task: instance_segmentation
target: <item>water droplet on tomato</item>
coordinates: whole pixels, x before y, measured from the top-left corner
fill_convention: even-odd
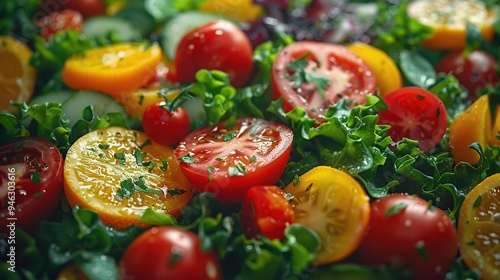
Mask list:
[[[407,227],[410,227],[412,225],[412,221],[408,219],[404,221],[404,225]]]
[[[220,36],[223,35],[224,31],[223,33],[223,30],[216,30],[215,32],[215,36],[216,35]]]

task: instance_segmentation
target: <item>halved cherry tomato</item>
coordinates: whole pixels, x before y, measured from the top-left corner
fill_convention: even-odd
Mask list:
[[[289,45],[280,51],[273,64],[272,79],[273,90],[275,98],[282,96],[284,101],[284,108],[288,111],[296,107],[304,108],[312,118],[322,115],[329,106],[334,104],[343,97],[346,97],[354,103],[361,104],[365,102],[365,95],[375,93],[376,87],[376,79],[371,69],[363,60],[343,46],[334,44],[301,41]],[[315,75],[319,80],[328,81],[328,84],[318,85],[313,82],[302,81],[291,78],[297,72],[289,67],[300,59],[305,59],[307,64],[305,68],[306,75]]]
[[[183,139],[174,151],[182,171],[194,187],[201,191],[208,191],[214,193],[222,202],[238,202],[242,200],[247,189],[256,185],[273,185],[280,177],[286,165],[290,155],[293,135],[290,129],[284,125],[261,119],[248,117],[236,119],[236,125],[228,127],[224,120],[213,127],[204,127],[194,131]]]
[[[321,265],[335,262],[345,258],[355,251],[364,237],[370,214],[369,198],[363,188],[352,176],[340,170],[327,166],[318,166],[305,173],[296,181],[289,184],[284,190],[293,196],[292,202],[294,206],[295,222],[304,225],[317,233],[321,241],[321,246],[314,264]]]
[[[191,82],[195,81],[195,74],[199,69],[220,70],[228,73],[231,84],[236,87],[241,87],[245,85],[249,78],[253,70],[252,51],[251,43],[243,31],[233,23],[225,20],[217,20],[191,31],[184,35],[177,48],[174,60],[177,77],[182,82]]]
[[[241,212],[241,221],[244,232],[247,238],[253,238],[260,234],[264,235],[270,239],[280,239],[284,237],[284,231],[287,226],[293,223],[294,219],[294,213],[292,205],[286,197],[286,192],[275,186],[255,186],[248,189],[243,200]]]
[[[0,147],[0,233],[4,233],[10,229],[6,226],[12,223],[17,227],[29,231],[33,231],[41,220],[45,220],[50,218],[60,201],[63,187],[63,158],[57,147],[47,140],[35,137],[24,137],[8,143]]]
[[[216,280],[223,279],[222,271],[216,255],[213,251],[203,251],[200,240],[197,235],[192,232],[179,228],[168,226],[162,227],[154,227],[143,233],[134,240],[124,253],[120,263],[120,280],[137,279],[160,280],[194,279],[199,280]]]
[[[188,134],[190,126],[190,120],[186,110],[182,107],[178,107],[172,112],[167,109],[159,107],[166,104],[163,102],[158,102],[147,107],[142,118],[142,123],[144,131],[151,139],[166,146],[171,146],[178,143]]]
[[[388,133],[394,142],[407,138],[419,141],[419,147],[424,151],[428,151],[439,143],[447,129],[447,116],[446,109],[441,101],[435,95],[424,89],[416,87],[406,87],[397,90],[387,95],[383,98],[389,109],[379,113],[379,123],[383,124],[392,125]]]
[[[47,42],[53,35],[59,31],[71,30],[75,30],[82,33],[83,27],[83,18],[81,14],[77,11],[73,10],[64,10],[52,13],[36,22],[36,26],[40,29],[40,35],[44,37]]]
[[[457,233],[454,225],[445,212],[433,206],[421,198],[398,193],[386,196],[371,203],[370,221],[366,235],[356,253],[357,258],[362,264],[371,265],[409,266],[415,279],[436,280],[444,279],[456,256],[457,250]]]
[[[445,74],[452,73],[457,78],[461,85],[468,89],[469,93],[469,98],[473,100],[477,99],[476,95],[476,91],[488,84],[497,85],[500,81],[497,71],[498,67],[498,61],[490,54],[482,50],[474,50],[470,52],[466,52],[459,50],[447,54],[441,59],[436,67],[436,72]]]

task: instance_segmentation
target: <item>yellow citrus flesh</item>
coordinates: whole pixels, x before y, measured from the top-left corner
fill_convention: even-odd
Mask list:
[[[29,65],[32,54],[30,48],[23,43],[7,36],[0,36],[0,111],[5,111],[14,112],[15,108],[10,105],[10,101],[23,102],[28,102],[31,98],[33,94],[35,78],[35,69]]]
[[[77,205],[97,212],[103,222],[120,230],[131,225],[148,226],[138,220],[145,210],[150,207],[161,213],[169,213],[175,217],[179,215],[181,209],[192,196],[192,188],[180,170],[174,157],[172,149],[149,141],[146,135],[141,132],[118,127],[112,127],[91,132],[78,139],[70,148],[67,154],[64,167],[64,190],[69,203],[72,207]],[[156,194],[136,191],[129,197],[119,198],[116,192],[122,188],[121,183],[129,179],[135,181],[142,178],[148,190],[161,191],[161,194]],[[172,195],[171,190],[185,191],[184,193]],[[143,153],[144,157],[138,161],[137,152]],[[152,168],[147,162],[155,164]]]
[[[120,95],[142,87],[153,78],[156,72],[156,68],[162,59],[162,53],[160,47],[156,45],[134,44],[123,43],[92,49],[80,55],[75,55],[69,58],[65,63],[62,74],[63,81],[70,87],[76,90],[92,90],[101,91],[111,95],[118,99]]]
[[[198,10],[205,12],[216,13],[238,21],[244,22],[256,19],[263,13],[263,8],[259,5],[253,4],[252,0],[206,0],[199,6]]]
[[[320,265],[341,260],[349,255],[358,247],[364,236],[369,220],[369,214],[370,210],[369,199],[362,187],[355,179],[348,174],[340,170],[325,166],[319,166],[312,169],[300,177],[300,182],[294,186],[293,182],[285,188],[285,192],[292,194],[296,223],[302,224],[314,230],[320,236],[321,246],[315,264]]]
[[[409,3],[407,9],[408,15],[423,24],[433,27],[434,29],[432,36],[424,42],[424,46],[431,49],[460,49],[465,47],[466,29],[467,24],[472,24],[478,26],[482,35],[489,41],[493,38],[494,32],[493,24],[498,17],[499,13],[497,8],[492,9],[488,9],[482,1],[474,0],[417,0]]]
[[[489,280],[500,279],[500,213],[499,209],[500,205],[500,174],[494,174],[484,180],[472,189],[467,196],[462,205],[460,210],[458,226],[459,248],[462,256],[466,264],[471,268],[477,268],[481,273],[482,279]]]
[[[80,268],[75,265],[67,265],[58,275],[56,280],[88,280],[89,278],[83,272]]]

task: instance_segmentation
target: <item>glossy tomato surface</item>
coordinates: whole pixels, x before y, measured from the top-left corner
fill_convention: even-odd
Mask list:
[[[43,12],[48,13],[60,11],[67,9],[75,10],[82,14],[84,18],[88,18],[93,16],[102,15],[105,13],[105,0],[62,0],[57,1],[51,0],[44,0],[41,1],[39,10]]]
[[[404,137],[411,139],[418,140],[420,149],[424,151],[428,151],[439,143],[446,131],[447,125],[447,116],[446,109],[437,96],[424,89],[416,87],[405,87],[392,92],[383,98],[389,109],[379,113],[379,123],[382,124],[392,125],[388,133],[394,142],[401,141]]]
[[[241,212],[241,221],[244,232],[247,238],[253,238],[260,234],[264,235],[270,239],[280,239],[284,237],[284,231],[287,226],[293,223],[294,219],[294,213],[292,205],[286,197],[286,193],[281,189],[275,186],[254,186],[247,191],[243,200]]]
[[[418,197],[401,194],[392,194],[376,200],[371,203],[370,219],[367,233],[356,253],[358,260],[364,265],[381,265],[388,264],[394,266],[409,267],[415,279],[438,280],[444,279],[455,258],[458,249],[457,244],[457,235],[455,227],[449,217],[441,209],[434,207],[428,202]]]
[[[16,227],[29,231],[33,231],[37,226],[39,221],[48,219],[53,213],[60,201],[63,185],[63,158],[57,147],[45,139],[34,137],[25,137],[6,144],[0,147],[0,232],[3,233],[8,230],[7,225],[14,221]]]
[[[282,49],[274,61],[272,75],[272,85],[275,98],[283,97],[285,110],[289,111],[295,107],[305,108],[311,117],[321,116],[329,106],[334,104],[344,97],[350,100],[355,104],[364,104],[367,94],[373,94],[376,90],[376,79],[370,67],[360,58],[344,46],[334,44],[302,41],[293,43]],[[315,83],[306,81],[301,83],[291,77],[298,71],[290,69],[292,65],[302,58],[306,60],[305,72],[329,81],[321,93]]]
[[[181,107],[177,108],[172,112],[165,108],[160,107],[166,103],[164,102],[160,102],[148,106],[143,114],[142,123],[144,131],[151,139],[161,144],[168,146],[174,145],[178,143],[188,134],[190,126],[190,119],[185,109]]]
[[[498,61],[490,54],[482,50],[474,50],[468,53],[461,50],[448,53],[442,58],[436,67],[436,71],[439,73],[452,73],[469,92],[470,99],[475,100],[476,98],[476,91],[488,84],[495,85],[499,83],[498,68]]]
[[[82,15],[78,11],[72,10],[62,10],[62,11],[51,13],[50,15],[46,16],[39,20],[36,24],[39,29],[40,27],[40,34],[47,41],[56,33],[59,31],[75,30],[79,32],[83,31],[83,19]]]
[[[238,202],[242,200],[247,189],[256,185],[273,185],[280,177],[290,156],[293,135],[290,129],[282,124],[256,118],[244,117],[236,120],[236,125],[229,127],[223,121],[212,127],[204,127],[194,131],[184,138],[175,149],[174,153],[184,174],[194,187],[201,191],[213,192],[222,202]]]
[[[245,85],[249,78],[253,70],[252,49],[251,43],[243,31],[238,26],[228,21],[222,20],[218,20],[209,23],[184,35],[176,50],[175,61],[175,66],[177,77],[181,82],[191,82],[195,81],[195,75],[197,71],[201,69],[214,70],[220,70],[228,73],[231,84],[236,87],[241,87]]]
[[[181,279],[212,280],[223,279],[222,272],[217,258],[214,252],[210,251],[206,252],[202,251],[200,241],[197,235],[189,231],[175,227],[165,226],[151,228],[135,239],[127,249],[120,263],[120,279],[176,280]]]

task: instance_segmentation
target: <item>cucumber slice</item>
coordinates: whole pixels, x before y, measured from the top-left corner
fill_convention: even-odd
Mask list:
[[[182,106],[186,111],[189,117],[190,121],[190,126],[191,130],[193,130],[203,126],[207,124],[207,119],[205,110],[203,106],[203,102],[199,97],[195,96],[194,95],[194,99],[185,101],[182,105]]]
[[[224,18],[220,15],[195,11],[190,11],[188,12],[180,13],[168,21],[165,25],[162,31],[162,36],[161,45],[168,58],[172,61],[174,60],[177,47],[182,38],[186,33],[211,21]]]
[[[62,103],[72,96],[71,95],[75,93],[73,91],[65,90],[61,90],[59,91],[54,91],[45,93],[37,96],[32,99],[29,103],[29,105],[37,104],[41,104],[47,102],[57,102]]]
[[[73,125],[82,118],[82,114],[84,109],[89,105],[93,105],[94,113],[95,117],[100,117],[106,114],[106,113],[117,112],[122,114],[126,120],[130,119],[128,113],[122,104],[117,101],[112,97],[103,93],[94,91],[80,91],[76,92],[62,104],[62,109],[69,120],[71,125]]]
[[[140,40],[141,36],[139,28],[138,28],[128,21],[122,18],[117,17],[97,16],[88,19],[84,22],[83,29],[84,34],[90,37],[103,37],[108,36],[109,32],[114,31],[118,33],[123,40],[127,42]]]

